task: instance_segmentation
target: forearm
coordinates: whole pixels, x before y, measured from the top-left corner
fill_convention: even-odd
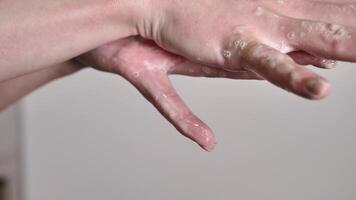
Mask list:
[[[60,63],[70,59],[110,41],[127,36],[136,34],[136,29],[135,24],[142,6],[138,6],[141,0],[136,1],[128,0],[63,0],[59,1],[39,0],[2,0],[0,4],[0,81],[8,79],[31,72],[36,71],[46,66],[51,66],[56,63]]]
[[[42,70],[25,75],[12,79],[0,83],[0,111],[4,109],[18,100],[24,96],[28,94],[42,86],[54,80],[74,73],[82,68],[81,65],[74,62],[68,62],[56,65]]]

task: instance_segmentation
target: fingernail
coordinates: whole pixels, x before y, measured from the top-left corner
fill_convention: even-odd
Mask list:
[[[307,81],[306,80],[305,87],[305,91],[314,99],[319,99],[324,97],[328,95],[328,91],[330,88],[330,84],[327,82],[323,80],[314,78],[315,79],[311,79]]]
[[[214,135],[211,135],[205,138],[207,139],[204,141],[204,145],[203,147],[206,151],[210,152],[213,151],[217,143],[215,138]]]
[[[209,152],[212,152],[214,149],[216,145],[216,142],[213,143],[203,147],[204,149],[205,150]]]

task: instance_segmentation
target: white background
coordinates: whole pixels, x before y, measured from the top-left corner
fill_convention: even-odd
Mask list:
[[[342,63],[336,69],[321,73],[329,78],[334,86],[332,97],[319,102],[308,101],[292,95],[263,82],[249,81],[214,80],[194,78],[176,77],[172,78],[178,90],[191,108],[214,129],[219,142],[215,152],[205,153],[192,143],[179,135],[177,131],[162,118],[155,109],[140,96],[137,91],[120,77],[88,70],[53,83],[31,95],[23,103],[23,133],[26,145],[26,194],[29,200],[95,200],[99,199],[112,200],[124,199],[141,200],[161,200],[202,199],[206,200],[227,199],[264,200],[356,200],[356,106],[356,66]]]

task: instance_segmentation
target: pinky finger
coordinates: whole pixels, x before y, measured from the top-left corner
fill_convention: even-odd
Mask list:
[[[210,67],[203,65],[197,64],[187,61],[175,66],[169,72],[169,74],[176,74],[197,77],[222,78],[249,80],[264,80],[262,77],[257,74],[253,72],[244,70],[237,71],[231,72],[233,71],[227,71],[223,69],[214,67]]]
[[[336,65],[336,61],[314,56],[302,51],[296,51],[288,54],[295,62],[301,65],[313,65],[320,68],[331,69],[335,67]]]

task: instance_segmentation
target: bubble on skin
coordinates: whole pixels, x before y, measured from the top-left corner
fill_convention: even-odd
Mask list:
[[[262,47],[262,45],[258,44],[257,45],[253,47],[249,53],[250,56],[252,57],[256,57],[260,55]]]
[[[213,70],[208,67],[203,67],[202,70],[205,74],[212,74],[213,71],[211,71]]]
[[[154,96],[155,101],[158,101],[159,100],[159,96],[160,95],[156,94]]]
[[[309,22],[303,21],[302,21],[301,25],[303,29],[304,29],[309,33],[311,33],[313,31],[313,27]]]
[[[223,53],[223,57],[227,58],[231,58],[232,54],[230,51],[226,50],[224,50]]]
[[[294,71],[295,67],[293,64],[284,64],[282,65],[281,65],[277,68],[279,73],[284,74],[292,73]]]
[[[260,59],[261,66],[262,65],[266,67],[275,68],[277,64],[277,60],[278,60],[276,56],[275,55],[271,53],[268,53],[266,54],[262,57]]]
[[[322,59],[321,63],[322,65],[323,66],[327,68],[331,68],[335,67],[335,66],[337,62],[334,60]]]
[[[162,97],[165,99],[168,99],[168,95],[164,93],[160,92],[159,92],[154,95],[154,99],[157,101],[159,101],[163,98]]]
[[[356,5],[352,4],[350,4],[345,6],[348,6],[349,9],[353,11],[356,11]]]
[[[140,77],[140,73],[136,71],[134,73],[133,71],[133,75],[135,78],[139,78]]]
[[[239,49],[242,50],[247,46],[247,42],[241,39],[242,40],[238,40],[234,41],[234,47]]]
[[[347,4],[349,5],[344,5],[338,8],[343,12],[355,12],[356,10],[356,6],[353,4]]]
[[[279,44],[278,48],[277,48],[280,52],[284,53],[289,52],[291,51],[291,47],[288,46],[285,41],[281,41]]]
[[[235,53],[234,64],[235,67],[232,67],[228,64],[223,66],[223,68],[225,71],[234,72],[238,70],[236,68],[242,60],[241,56],[242,52],[242,51],[247,45],[248,44],[246,40],[242,39],[239,39],[231,42],[229,46],[232,50],[233,51],[228,50],[224,50],[222,53],[224,58],[227,59],[228,62],[231,57],[232,57],[232,51]],[[223,77],[222,75],[221,77]]]
[[[341,25],[333,24],[318,23],[314,25],[316,27],[311,29],[318,31],[318,32],[323,34],[323,35],[328,38],[330,37],[339,40],[346,40],[351,38],[351,34],[342,26]]]
[[[207,135],[208,133],[209,132],[205,129],[203,129],[202,132],[202,134]],[[208,142],[209,138],[207,138],[206,142]]]
[[[287,38],[290,39],[295,39],[296,35],[294,32],[291,32],[287,34]]]
[[[188,71],[190,73],[195,73],[195,70],[191,68],[189,68]]]
[[[279,29],[281,31],[283,31],[287,28],[285,26],[281,26]]]
[[[166,60],[162,61],[161,61],[158,63],[153,63],[147,60],[144,60],[143,64],[146,69],[149,70],[160,70],[164,71],[165,70],[167,66],[172,66],[175,64],[171,62]]]
[[[258,16],[259,16],[263,15],[264,11],[262,7],[258,6],[255,11],[255,15]]]
[[[227,77],[227,73],[223,71],[221,71],[220,73],[219,71],[219,76],[222,77]]]
[[[169,112],[169,116],[171,119],[175,119],[177,116],[176,112],[172,111]]]
[[[339,25],[332,24],[327,26],[327,29],[331,35],[337,38],[341,38],[344,39],[348,37],[349,35],[349,34],[344,27],[343,27]]]
[[[278,4],[282,4],[281,5],[285,4],[285,1],[283,0],[276,0]]]

